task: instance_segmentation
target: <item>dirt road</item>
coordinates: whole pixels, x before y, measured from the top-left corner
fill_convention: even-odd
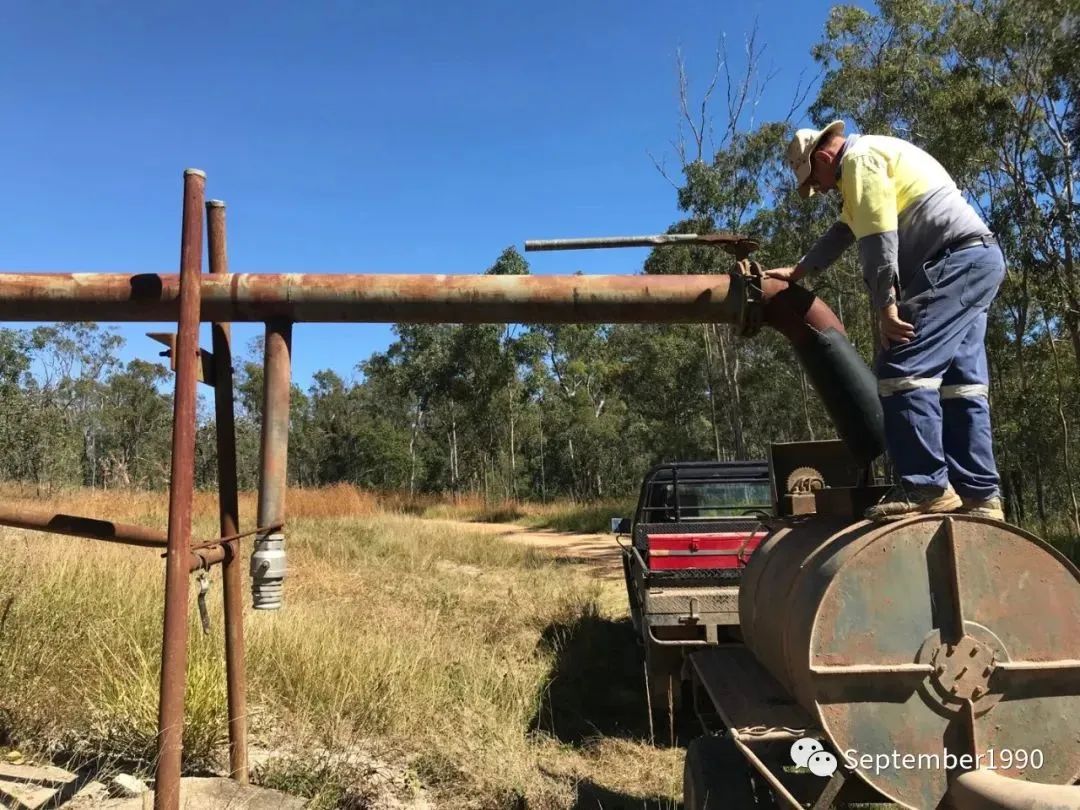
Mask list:
[[[561,559],[577,562],[594,567],[596,575],[606,578],[622,578],[622,566],[620,549],[613,535],[571,533],[540,529],[532,529],[509,523],[485,523],[462,521],[441,521],[461,528],[488,533],[512,543],[527,545],[542,549]]]

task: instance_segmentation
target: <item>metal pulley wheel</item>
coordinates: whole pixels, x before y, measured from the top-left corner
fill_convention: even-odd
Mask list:
[[[797,468],[790,473],[786,481],[786,490],[787,494],[809,493],[823,489],[825,485],[823,474],[813,467],[804,466]]]

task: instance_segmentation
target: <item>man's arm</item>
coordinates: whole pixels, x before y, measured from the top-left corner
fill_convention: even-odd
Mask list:
[[[842,182],[845,201],[849,210],[851,228],[858,242],[863,277],[868,288],[874,308],[879,311],[896,302],[895,288],[898,278],[898,219],[895,189],[886,162],[876,155],[861,155],[845,162]]]
[[[766,277],[795,282],[807,275],[813,275],[831,266],[847,248],[855,242],[854,235],[848,225],[841,221],[837,221],[821,236],[793,268],[776,268],[765,272]]]
[[[842,221],[838,220],[819,238],[805,255],[799,260],[797,267],[803,268],[803,274],[812,275],[828,268],[855,242],[855,237],[850,227]]]
[[[895,188],[885,160],[873,155],[862,155],[846,164],[842,182],[845,201],[849,202],[851,227],[858,241],[863,276],[870,293],[872,304],[879,314],[879,333],[883,348],[888,349],[892,343],[906,343],[915,338],[914,326],[899,318],[896,294],[898,278],[898,219]]]

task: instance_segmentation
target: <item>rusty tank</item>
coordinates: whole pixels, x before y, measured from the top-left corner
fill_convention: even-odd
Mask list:
[[[753,556],[744,574],[739,607],[743,640],[761,664],[815,721],[850,768],[883,796],[910,808],[940,807],[955,773],[979,769],[1034,783],[1071,785],[1080,774],[1080,571],[1052,547],[1017,527],[973,516],[922,516],[886,525],[813,518],[791,521],[774,531]]]

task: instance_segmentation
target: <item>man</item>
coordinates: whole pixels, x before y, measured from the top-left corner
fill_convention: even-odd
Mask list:
[[[1004,255],[984,222],[960,193],[952,179],[932,156],[900,138],[866,135],[844,136],[844,122],[835,121],[822,130],[800,129],[787,148],[787,159],[804,197],[838,188],[843,203],[840,217],[794,267],[769,270],[767,276],[792,281],[825,269],[856,241],[864,278],[879,319],[881,347],[876,367],[888,447],[900,483],[865,516],[872,520],[893,520],[920,514],[959,511],[1003,520],[997,472],[992,452],[985,339],[988,309],[1005,275]]]

